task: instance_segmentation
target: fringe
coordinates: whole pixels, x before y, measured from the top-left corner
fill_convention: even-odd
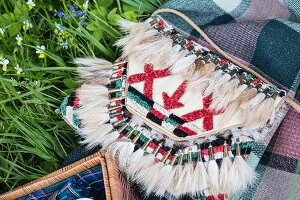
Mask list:
[[[77,68],[77,72],[82,80],[90,80],[94,78],[101,77],[108,77],[112,74],[111,73],[112,63],[103,59],[93,58],[75,58],[74,61],[74,63],[79,65],[81,66]]]

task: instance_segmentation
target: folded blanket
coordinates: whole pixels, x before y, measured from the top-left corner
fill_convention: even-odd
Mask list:
[[[299,87],[300,77],[300,55],[299,51],[300,45],[300,2],[289,0],[285,1],[277,0],[254,1],[244,0],[225,1],[219,0],[204,0],[200,1],[196,0],[171,0],[164,4],[162,8],[173,8],[189,16],[197,25],[201,27],[208,36],[223,50],[241,60],[256,70],[262,73],[272,81],[289,90],[289,96],[295,96]],[[273,135],[272,139],[268,138],[256,148],[251,156],[250,163],[253,167],[257,165],[256,170],[259,175],[257,182],[250,188],[243,193],[231,198],[238,199],[300,199],[300,147],[300,115],[291,109],[278,129],[273,129],[269,135]],[[196,31],[179,17],[172,14],[163,14],[164,18],[182,30],[188,35],[195,38],[200,42],[203,42]],[[298,99],[299,101],[300,92],[298,91]]]

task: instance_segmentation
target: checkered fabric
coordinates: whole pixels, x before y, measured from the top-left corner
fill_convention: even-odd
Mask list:
[[[104,187],[102,171],[100,165],[91,168],[86,170],[80,173],[63,180],[55,184],[45,188],[37,191],[19,199],[22,200],[42,200],[51,198],[52,199],[66,199],[71,200],[81,198],[104,199]]]
[[[298,89],[300,81],[300,50],[300,1],[290,0],[266,0],[262,1],[256,0],[233,0],[229,1],[219,0],[204,0],[200,1],[196,0],[171,0],[164,4],[162,8],[172,8],[184,13],[203,29],[210,38],[220,47],[225,51],[243,62],[257,71],[262,73],[270,80],[289,91],[289,95],[294,96],[300,101],[300,93]],[[270,130],[263,142],[257,144],[248,158],[248,162],[252,167],[256,167],[256,170],[259,175],[257,182],[251,187],[242,193],[232,197],[232,199],[300,199],[300,116],[295,110],[291,109],[287,113],[284,120],[279,127],[276,125]],[[166,20],[180,29],[188,36],[195,39],[200,43],[204,43],[197,32],[185,22],[177,16],[169,14],[161,14]]]

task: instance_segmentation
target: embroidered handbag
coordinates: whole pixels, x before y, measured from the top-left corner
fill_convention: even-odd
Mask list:
[[[161,9],[145,22],[135,23],[124,21],[120,22],[121,27],[128,35],[115,44],[123,49],[123,54],[115,63],[93,58],[79,58],[74,61],[80,65],[78,72],[84,83],[63,102],[62,113],[67,122],[79,127],[79,134],[84,138],[83,142],[92,147],[100,145],[109,152],[115,160],[120,171],[126,175],[129,180],[142,186],[146,194],[153,193],[158,196],[162,196],[168,193],[177,198],[183,195],[203,196],[207,198],[224,199],[230,194],[237,193],[245,189],[255,181],[256,175],[254,171],[255,166],[249,166],[247,161],[252,149],[262,140],[266,137],[270,129],[282,120],[282,116],[286,111],[287,103],[299,110],[299,105],[291,100],[285,90],[279,88],[258,73],[232,58],[215,45],[193,22],[184,15],[174,10],[168,9]],[[187,37],[180,31],[163,19],[158,13],[169,12],[179,15],[194,27],[211,45],[219,54]]]

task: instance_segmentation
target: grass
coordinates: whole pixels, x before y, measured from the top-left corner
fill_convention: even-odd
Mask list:
[[[164,0],[90,0],[88,4],[84,6],[85,0],[65,1],[36,0],[34,5],[22,0],[0,0],[0,69],[0,106],[0,193],[7,191],[25,183],[45,175],[59,168],[61,163],[72,149],[78,146],[78,138],[74,132],[61,118],[56,112],[63,98],[79,85],[78,78],[75,72],[76,67],[71,61],[76,57],[93,56],[105,58],[112,61],[118,57],[119,51],[113,47],[113,43],[123,35],[117,28],[117,19],[124,18],[135,21],[148,17]]]

